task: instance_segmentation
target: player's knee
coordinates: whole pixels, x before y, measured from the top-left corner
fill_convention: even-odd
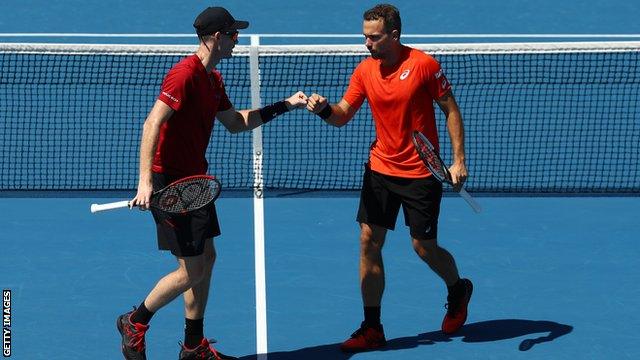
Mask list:
[[[191,287],[190,279],[189,274],[185,269],[181,267],[174,272],[174,282],[175,280],[177,286],[182,289],[187,289]]]
[[[361,228],[360,237],[360,242],[363,243],[367,243],[372,239],[373,235],[371,228],[362,226],[364,227]]]
[[[413,238],[412,242],[414,250],[420,257],[424,258],[429,256],[435,252],[438,248],[437,239],[419,239]]]
[[[201,282],[204,277],[207,271],[203,268],[200,269],[195,269],[189,272],[187,276],[188,280],[189,287],[192,287],[196,285]]]
[[[180,267],[177,272],[178,281],[182,287],[190,288],[197,284],[205,277],[206,271],[203,263],[200,263],[199,266],[195,264],[191,264],[191,266],[184,267]]]
[[[204,249],[203,254],[203,264],[205,271],[211,271],[212,268],[215,263],[217,256],[216,250],[214,245],[213,243],[213,239],[209,239],[210,243],[207,244]]]
[[[365,257],[373,257],[378,256],[381,252],[382,248],[382,244],[381,242],[369,237],[361,237],[360,242],[361,254]]]
[[[361,229],[360,238],[360,244],[362,249],[368,251],[380,251],[384,243],[384,235],[376,234],[370,227],[366,226]]]

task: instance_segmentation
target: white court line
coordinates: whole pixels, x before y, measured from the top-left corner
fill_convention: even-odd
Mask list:
[[[262,164],[263,154],[262,135],[261,126],[252,130],[253,137],[254,167],[254,234],[255,266],[255,288],[256,310],[256,351],[258,360],[267,360],[268,345],[267,328],[266,302],[267,298],[266,293],[265,237],[264,216],[264,202],[263,195],[264,191],[263,182]],[[251,37],[250,55],[251,97],[252,108],[260,108],[262,105],[260,94],[260,80],[258,52],[258,46],[261,44],[258,36]]]

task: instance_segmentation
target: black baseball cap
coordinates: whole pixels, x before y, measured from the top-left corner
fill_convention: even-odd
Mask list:
[[[198,36],[214,34],[219,31],[225,30],[226,31],[231,30],[246,29],[250,24],[246,21],[235,20],[231,14],[223,7],[208,7],[197,16],[193,25]]]

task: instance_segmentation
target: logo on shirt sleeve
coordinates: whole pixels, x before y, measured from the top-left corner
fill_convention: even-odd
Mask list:
[[[399,80],[405,80],[408,76],[411,70],[409,69],[405,70],[401,73],[401,74],[399,78],[401,79]]]
[[[447,90],[450,85],[446,77],[445,77],[442,69],[440,69],[434,76],[437,81],[438,79],[441,89],[443,90]]]
[[[179,99],[176,98],[167,92],[166,91],[162,91],[162,94],[166,96],[168,98],[174,102],[179,103]]]
[[[444,77],[441,81],[441,88],[444,90],[448,89],[449,85],[448,80],[445,78]]]

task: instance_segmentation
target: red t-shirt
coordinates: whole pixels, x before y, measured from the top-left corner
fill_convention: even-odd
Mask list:
[[[208,166],[205,156],[211,135],[215,118],[216,112],[227,110],[232,107],[225,90],[221,74],[216,69],[208,74],[200,59],[194,54],[179,61],[168,73],[164,79],[158,99],[172,108],[174,112],[168,121],[161,126],[157,148],[153,161],[152,171],[181,177],[206,173]]]
[[[371,109],[376,131],[376,138],[371,146],[369,162],[372,170],[387,175],[409,178],[425,177],[431,175],[420,159],[412,142],[412,132],[416,130],[424,133],[438,150],[438,136],[434,113],[433,100],[438,99],[450,91],[451,86],[442,71],[438,62],[432,57],[419,50],[404,46],[399,64],[391,68],[381,67],[381,61],[370,57],[362,61],[353,72],[348,88],[343,98],[352,108],[359,108],[366,98]]]

